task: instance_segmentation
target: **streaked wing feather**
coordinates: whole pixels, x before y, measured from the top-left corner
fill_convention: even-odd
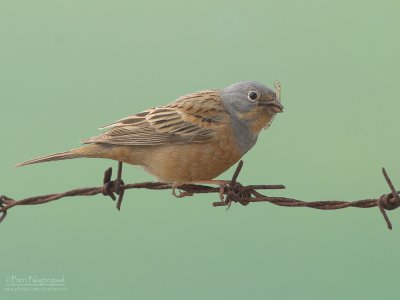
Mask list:
[[[116,145],[140,145],[147,146],[176,143],[199,142],[205,142],[215,138],[216,127],[224,123],[227,115],[216,91],[209,91],[199,92],[181,97],[167,106],[157,107],[117,121],[105,127],[108,131],[103,134],[83,141],[85,143],[102,143]]]
[[[123,126],[141,123],[146,121],[146,116],[150,113],[152,109],[150,109],[128,117],[118,120],[108,125],[103,126],[98,129],[107,129],[119,126]]]

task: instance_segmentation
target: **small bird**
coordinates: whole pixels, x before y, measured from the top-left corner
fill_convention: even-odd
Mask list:
[[[134,115],[122,119],[102,128],[107,130],[103,134],[83,140],[83,147],[30,160],[16,165],[21,166],[50,161],[78,158],[106,158],[134,165],[139,165],[163,182],[171,183],[174,188],[187,183],[210,184],[225,185],[226,181],[213,179],[228,169],[255,145],[260,131],[264,128],[268,128],[277,113],[283,112],[283,107],[280,101],[280,83],[275,82],[275,92],[262,84],[254,81],[246,81],[233,84],[225,88],[212,90],[205,90],[182,96],[169,104],[149,109]]]

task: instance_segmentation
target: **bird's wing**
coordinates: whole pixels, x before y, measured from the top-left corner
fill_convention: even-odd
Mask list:
[[[216,129],[227,122],[228,115],[216,91],[208,90],[184,96],[171,103],[168,105],[147,110],[135,115],[122,119],[103,128],[109,130],[101,135],[84,140],[83,143],[99,143],[115,145],[135,145],[152,146],[164,144],[195,142],[205,142],[213,139],[216,135]]]

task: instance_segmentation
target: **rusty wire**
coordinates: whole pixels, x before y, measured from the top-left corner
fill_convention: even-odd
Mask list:
[[[383,175],[390,189],[390,193],[382,195],[378,198],[353,201],[316,201],[310,202],[284,197],[271,197],[262,194],[256,190],[286,189],[284,185],[250,185],[244,186],[236,181],[243,166],[243,161],[240,161],[229,184],[224,187],[223,193],[225,196],[224,200],[212,203],[214,207],[224,206],[228,208],[234,202],[244,205],[254,202],[268,202],[278,206],[291,207],[305,207],[324,210],[335,210],[349,207],[364,208],[378,207],[384,218],[389,229],[392,229],[392,225],[386,213],[386,210],[394,210],[400,206],[400,201],[399,192],[394,187],[386,171],[382,168]],[[159,182],[149,182],[126,184],[122,181],[122,162],[119,162],[117,176],[116,180],[111,180],[112,176],[112,168],[107,169],[104,174],[103,186],[97,187],[80,188],[61,193],[51,194],[26,198],[21,200],[15,200],[6,196],[0,196],[0,223],[6,218],[8,211],[13,207],[21,205],[32,205],[41,204],[57,200],[65,197],[80,196],[93,196],[99,194],[111,197],[114,201],[117,200],[116,208],[120,210],[125,191],[129,189],[138,189],[165,190],[173,188],[171,184]],[[181,193],[177,197],[182,197],[195,194],[210,193],[221,193],[221,188],[202,185],[187,184],[178,187]],[[118,199],[114,195],[118,194]]]

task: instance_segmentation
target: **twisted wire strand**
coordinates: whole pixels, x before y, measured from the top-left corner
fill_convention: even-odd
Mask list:
[[[390,193],[382,195],[378,198],[353,201],[339,201],[333,200],[309,202],[291,198],[281,197],[271,197],[260,193],[258,190],[285,189],[285,185],[250,185],[244,186],[237,181],[237,179],[243,167],[243,161],[240,161],[234,173],[229,185],[224,187],[223,192],[225,196],[224,200],[212,203],[214,207],[224,206],[228,209],[234,201],[235,202],[245,205],[258,202],[268,202],[272,204],[284,207],[305,207],[322,210],[332,210],[341,209],[349,207],[362,208],[367,208],[378,207],[386,222],[388,228],[392,230],[392,225],[387,215],[386,210],[394,210],[400,206],[400,201],[399,192],[395,190],[391,180],[384,168],[382,168],[383,175],[390,189]],[[159,182],[148,182],[125,184],[122,179],[122,162],[119,162],[117,176],[116,180],[111,180],[112,176],[112,168],[107,169],[104,174],[103,182],[103,186],[97,187],[78,188],[65,192],[31,197],[19,200],[15,200],[6,196],[0,196],[0,223],[5,219],[10,209],[16,206],[25,205],[33,205],[42,204],[58,200],[66,197],[103,195],[108,196],[117,201],[116,208],[120,210],[126,189],[133,189],[166,190],[174,188],[171,184]],[[221,193],[221,188],[203,185],[189,184],[179,186],[180,193],[177,197],[182,197],[196,194],[211,193]]]

